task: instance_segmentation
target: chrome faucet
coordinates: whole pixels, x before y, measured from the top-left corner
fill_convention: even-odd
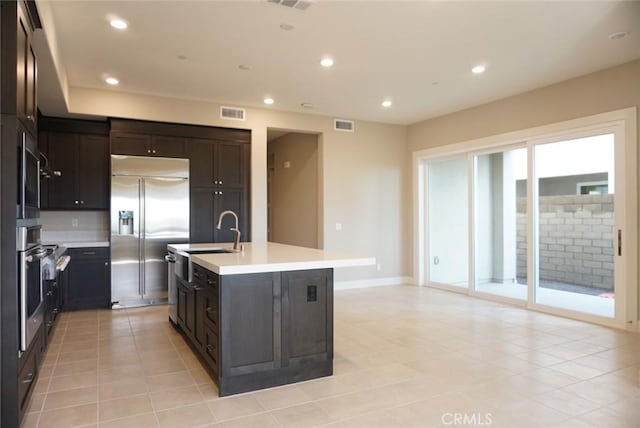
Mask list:
[[[223,218],[225,215],[230,214],[235,218],[235,227],[229,229],[235,233],[234,242],[232,252],[240,252],[244,249],[239,244],[241,233],[238,228],[239,226],[239,222],[238,217],[234,211],[227,210],[220,213],[218,221],[216,228],[220,231]]]

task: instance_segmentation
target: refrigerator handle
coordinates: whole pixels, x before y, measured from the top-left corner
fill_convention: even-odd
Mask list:
[[[140,178],[138,184],[139,200],[139,214],[138,218],[139,238],[138,242],[139,246],[139,261],[140,265],[139,274],[139,288],[140,296],[143,297],[145,288],[144,280],[145,278],[145,264],[144,251],[146,234],[145,227],[145,185],[144,178]]]

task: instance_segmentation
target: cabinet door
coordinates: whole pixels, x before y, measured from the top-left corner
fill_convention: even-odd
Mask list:
[[[225,188],[213,192],[214,204],[213,220],[217,224],[219,216],[223,211],[230,210],[236,213],[239,219],[239,229],[241,232],[241,241],[247,241],[249,236],[248,223],[248,213],[245,190],[241,189],[229,189]],[[228,216],[224,218],[221,229],[213,229],[213,242],[233,242],[235,238],[235,233],[229,229],[235,226],[234,220],[232,216]]]
[[[194,288],[195,292],[195,312],[194,319],[195,317],[194,330],[194,338],[198,346],[204,347],[206,338],[205,331],[205,319],[207,299],[208,290],[203,286],[197,283],[196,283]]]
[[[26,73],[26,90],[25,97],[26,95],[25,106],[26,126],[35,134],[36,130],[37,90],[36,92],[37,78],[37,62],[35,53],[30,42],[27,50]]]
[[[179,281],[177,283],[177,311],[178,323],[188,337],[194,338],[195,330],[195,293],[193,289]]]
[[[29,44],[31,31],[28,19],[24,10],[22,3],[18,1],[18,5],[17,41],[17,55],[17,59],[16,104],[16,115],[26,126],[27,106],[27,59],[30,51]]]
[[[220,288],[221,295],[220,308],[220,349],[221,377],[264,371],[278,367],[280,363],[279,346],[280,340],[274,336],[280,334],[280,273],[262,273],[253,274],[222,276]]]
[[[213,179],[215,185],[227,188],[240,188],[246,185],[247,163],[248,158],[247,153],[248,144],[220,141],[215,143],[214,164],[214,175]]]
[[[105,254],[108,254],[108,249],[102,248],[87,248],[85,249],[74,249],[70,251],[71,261],[68,268],[69,274],[65,299],[66,309],[74,310],[83,309],[110,308],[110,302],[109,261]]]
[[[190,185],[193,187],[210,187],[214,186],[213,164],[214,142],[210,140],[198,139],[191,139],[187,144],[187,152],[190,163]]]
[[[49,153],[49,160],[55,173],[48,181],[48,209],[74,209],[80,207],[80,202],[76,195],[76,175],[78,134],[51,132],[47,134]]]
[[[218,192],[211,189],[192,189],[190,197],[190,243],[207,242],[214,242],[214,232],[217,219],[214,215],[214,192]]]
[[[109,145],[108,136],[88,135],[79,135],[78,148],[78,169],[77,167],[78,198],[81,208],[86,209],[104,210],[108,209],[109,201]]]
[[[174,157],[181,158],[185,157],[185,138],[165,136],[153,136],[151,145],[152,151],[151,155],[162,157]]]
[[[300,365],[313,361],[325,361],[333,359],[333,313],[332,309],[333,291],[332,269],[320,269],[299,271],[282,272],[282,366]]]
[[[147,156],[151,154],[151,138],[149,135],[124,133],[111,133],[110,137],[111,151],[112,154]]]

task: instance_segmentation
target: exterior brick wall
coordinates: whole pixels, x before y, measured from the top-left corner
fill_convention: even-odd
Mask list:
[[[539,198],[540,212],[540,246],[540,279],[587,286],[609,291],[613,291],[614,269],[614,220],[613,195],[579,195],[545,196]],[[526,198],[517,198],[517,277],[526,277],[526,230],[527,226],[526,207]]]

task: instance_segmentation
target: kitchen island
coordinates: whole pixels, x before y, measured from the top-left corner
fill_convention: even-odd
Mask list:
[[[188,255],[191,280],[177,279],[177,327],[182,331],[218,386],[220,396],[223,396],[332,375],[333,371],[333,268],[376,264],[373,257],[356,257],[319,250],[273,243],[245,243],[243,252],[228,253],[232,244],[183,244],[169,245],[167,250]],[[219,251],[214,253],[198,253],[201,251]]]

